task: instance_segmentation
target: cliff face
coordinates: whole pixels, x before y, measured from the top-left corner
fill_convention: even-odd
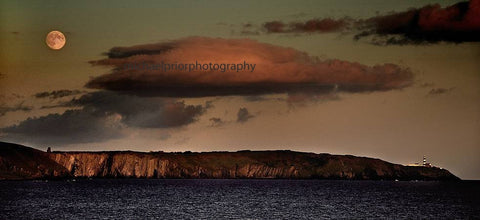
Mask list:
[[[459,179],[446,170],[437,168],[417,167],[407,167],[390,163],[376,159],[361,157],[306,153],[287,151],[267,151],[247,152],[220,152],[179,154],[169,153],[110,152],[58,152],[50,154],[50,158],[67,169],[75,177],[123,177],[146,178],[294,178],[345,179],[382,179],[391,180],[395,179],[404,180],[452,180]]]
[[[230,152],[184,153],[169,153],[157,152],[147,153],[126,151],[118,152],[114,151],[108,152],[60,152],[46,153],[26,147],[22,147],[18,149],[31,149],[39,159],[34,161],[45,161],[44,169],[40,169],[36,172],[32,172],[31,178],[52,177],[88,177],[111,178],[271,178],[334,179],[380,179],[391,180],[395,179],[404,180],[457,180],[458,178],[446,170],[437,168],[417,167],[407,167],[386,162],[378,159],[350,156],[306,153],[287,151],[252,151]],[[0,178],[10,178],[6,174],[12,171],[12,160],[17,164],[28,163],[30,157],[20,160],[16,157],[12,158],[10,154],[0,153]],[[23,155],[25,150],[21,150],[18,154]],[[2,161],[10,161],[10,163],[2,163]],[[11,164],[6,166],[1,164]]]

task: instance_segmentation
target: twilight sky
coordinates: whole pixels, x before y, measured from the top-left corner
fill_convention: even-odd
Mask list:
[[[1,1],[0,6],[1,48],[0,57],[0,140],[23,144],[45,150],[49,145],[55,150],[138,150],[189,151],[286,149],[319,153],[348,154],[378,158],[400,164],[419,162],[424,154],[432,164],[448,169],[463,179],[480,179],[480,1],[384,1],[333,0],[316,1],[145,1],[138,5],[130,1],[42,1]],[[255,71],[184,71],[178,70],[164,71],[141,68],[124,68],[133,64],[190,63],[196,62],[233,64],[245,62],[256,65]],[[45,45],[45,35],[52,30],[63,31],[67,40],[65,47],[56,52]]]

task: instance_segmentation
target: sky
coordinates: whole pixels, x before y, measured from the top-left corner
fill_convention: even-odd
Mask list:
[[[33,1],[0,1],[0,58],[0,140],[23,144],[44,150],[49,146],[54,150],[219,151],[291,149],[296,151],[367,156],[401,164],[420,162],[424,154],[433,165],[445,168],[463,179],[480,179],[480,1],[378,1],[374,0],[310,1],[145,1],[135,4],[130,1]],[[255,64],[254,71],[178,70],[160,71],[132,65],[138,64],[160,65],[174,63]],[[52,29],[65,33],[66,45],[60,50],[51,50],[45,43],[45,37]]]

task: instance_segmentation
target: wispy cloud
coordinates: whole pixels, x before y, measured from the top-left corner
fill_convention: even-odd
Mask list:
[[[263,24],[263,27],[267,33],[315,33],[315,32],[319,33],[336,32],[341,31],[348,27],[350,22],[351,24],[350,19],[346,18],[338,19],[326,18],[321,19],[311,19],[304,22],[297,22],[285,23],[281,21],[270,21]]]
[[[219,127],[225,124],[225,120],[224,122],[223,119],[217,117],[213,117],[208,120],[211,122],[210,126],[213,127]]]
[[[449,93],[455,89],[454,87],[450,88],[434,88],[429,91],[427,95],[431,96],[435,96],[443,94]]]
[[[46,98],[55,99],[62,98],[68,96],[76,95],[80,94],[85,93],[84,91],[76,90],[69,90],[65,89],[63,90],[57,90],[49,92],[42,92],[34,94],[34,97],[39,98]]]
[[[27,112],[32,110],[34,108],[31,106],[24,105],[24,102],[21,102],[21,103],[11,106],[10,106],[5,103],[0,104],[0,116],[4,116],[6,113],[11,112],[22,111]]]
[[[245,123],[246,122],[252,118],[256,116],[250,114],[247,108],[240,108],[238,112],[237,113],[237,122],[241,123]]]

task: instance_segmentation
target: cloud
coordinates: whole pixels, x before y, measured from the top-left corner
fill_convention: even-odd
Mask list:
[[[83,143],[93,142],[122,137],[120,129],[122,125],[119,123],[120,115],[114,114],[102,114],[91,108],[85,108],[80,110],[68,110],[61,114],[50,114],[46,116],[31,118],[21,122],[20,124],[3,128],[1,131],[7,134],[5,138],[10,139],[19,140],[42,144]]]
[[[201,105],[187,105],[183,102],[167,99],[155,97],[140,97],[132,95],[126,95],[109,92],[95,92],[84,95],[78,99],[74,99],[67,105],[89,107],[93,108],[102,113],[116,112],[122,116],[121,122],[129,126],[145,128],[161,128],[176,127],[189,124],[196,121],[197,117],[204,113],[206,107]]]
[[[369,36],[379,36],[372,39],[373,43],[382,45],[395,44],[403,45],[404,44],[417,44],[434,43],[443,41],[456,43],[467,42],[476,42],[480,41],[480,0],[472,0],[468,2],[461,2],[445,8],[443,8],[438,4],[425,6],[419,9],[412,9],[407,11],[385,15],[373,17],[364,21],[360,22],[360,28],[363,32],[354,36],[356,40]]]
[[[433,96],[449,93],[456,88],[453,87],[451,88],[434,88],[429,91],[427,95]]]
[[[352,19],[347,17],[339,19],[325,18],[319,18],[307,20],[303,22],[293,22],[288,24],[278,20],[265,22],[262,27],[264,33],[318,33],[341,32],[354,34],[354,39],[359,40],[368,37],[371,42],[376,45],[428,44],[442,42],[451,42],[455,43],[470,42],[480,42],[480,0],[472,0],[470,1],[460,2],[450,6],[443,8],[438,4],[428,5],[421,8],[371,17],[367,19]],[[258,34],[262,32],[252,30],[252,26],[244,27],[241,33],[248,34]]]
[[[289,94],[289,95],[286,101],[290,107],[293,107],[304,106],[309,103],[314,103],[328,101],[340,100],[340,98],[338,94],[335,90],[335,89],[330,92],[326,93],[315,94],[309,93],[297,93]]]
[[[30,111],[34,108],[31,106],[25,106],[23,102],[13,106],[8,106],[4,103],[3,102],[0,106],[0,116],[4,116],[5,114],[9,112],[23,111],[25,112]]]
[[[342,32],[350,29],[352,25],[354,20],[346,17],[341,19],[325,18],[320,19],[318,18],[311,19],[304,21],[299,21],[291,22],[287,23],[279,20],[270,21],[266,22],[261,25],[255,25],[251,23],[243,24],[241,27],[240,34],[245,35],[258,35],[266,33],[268,34],[273,33],[292,33],[296,34],[309,33],[323,33]]]
[[[215,117],[210,118],[209,120],[211,123],[211,125],[209,126],[214,127],[218,127],[224,125],[225,123],[221,118]]]
[[[78,98],[73,99],[69,102],[64,104],[65,107],[74,107],[79,109],[68,110],[61,114],[50,114],[46,116],[30,118],[15,125],[1,129],[9,138],[24,139],[35,142],[42,143],[80,143],[101,141],[120,137],[124,136],[123,129],[128,127],[141,128],[172,128],[187,125],[196,121],[198,117],[204,113],[205,107],[201,105],[188,105],[183,102],[167,99],[155,97],[140,97],[115,93],[106,91],[100,91],[86,94]]]
[[[241,123],[245,123],[246,122],[250,119],[254,117],[255,116],[251,115],[247,109],[248,108],[240,108],[237,114],[237,122]]]
[[[44,92],[36,93],[34,96],[34,97],[39,98],[44,98],[48,97],[51,99],[56,99],[68,96],[70,96],[80,94],[85,92],[78,90],[56,90],[54,91],[48,92]]]
[[[269,99],[263,96],[259,95],[256,95],[252,96],[245,96],[243,97],[245,101],[250,102],[259,102],[269,100]]]
[[[342,92],[360,92],[383,91],[403,88],[411,84],[413,76],[410,70],[393,64],[387,64],[368,66],[353,62],[343,61],[335,59],[325,60],[310,56],[306,53],[290,48],[282,47],[247,39],[231,39],[196,37],[191,37],[164,43],[112,48],[107,54],[107,59],[91,61],[92,65],[112,66],[112,72],[92,79],[87,83],[85,87],[132,93],[145,96],[181,97],[195,97],[241,95],[245,96],[269,94],[298,92],[319,93],[328,92],[335,88]],[[242,71],[228,70],[224,72],[218,71],[165,71],[146,68],[125,68],[126,66],[139,64],[158,65],[164,63],[197,63],[235,64],[244,62],[257,65],[254,71]]]
[[[320,33],[341,31],[348,27],[350,21],[346,18],[338,19],[326,18],[321,19],[311,19],[304,22],[294,22],[287,24],[281,21],[270,21],[263,24],[263,27],[267,33],[311,33],[316,32]]]

